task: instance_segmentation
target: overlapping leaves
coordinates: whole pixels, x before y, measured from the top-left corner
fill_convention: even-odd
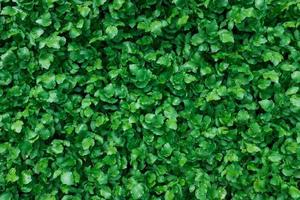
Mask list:
[[[299,179],[300,105],[299,85],[300,81],[300,62],[299,1],[260,0],[240,1],[218,0],[174,0],[170,1],[148,0],[98,0],[80,1],[46,0],[40,1],[2,0],[0,7],[0,200],[23,199],[51,200],[56,199],[153,199],[235,199],[300,199]]]

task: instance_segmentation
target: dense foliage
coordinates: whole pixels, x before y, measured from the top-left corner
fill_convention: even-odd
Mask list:
[[[300,94],[299,90],[300,76],[300,0],[60,0],[0,0],[0,200],[53,200],[57,199],[70,200],[132,199],[153,200],[231,199],[238,200],[272,200],[300,199]]]

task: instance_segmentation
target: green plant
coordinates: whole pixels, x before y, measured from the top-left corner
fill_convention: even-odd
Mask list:
[[[300,95],[299,91],[300,75],[300,4],[299,0],[92,0],[42,0],[38,1],[22,0],[0,0],[0,189],[0,200],[24,199],[49,200],[61,199],[66,200],[137,199],[164,200],[187,199],[231,199],[236,200],[257,199],[300,199],[299,181],[300,177]]]

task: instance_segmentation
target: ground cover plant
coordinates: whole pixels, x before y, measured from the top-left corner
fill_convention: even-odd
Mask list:
[[[121,200],[193,200],[219,200],[223,199],[244,200],[277,200],[300,199],[300,94],[299,90],[300,76],[300,0],[63,0],[0,0],[0,200],[79,200],[83,199],[94,200],[112,199]]]

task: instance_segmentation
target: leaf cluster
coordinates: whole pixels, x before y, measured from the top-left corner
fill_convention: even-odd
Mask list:
[[[299,90],[300,76],[300,0],[64,0],[0,0],[0,200],[11,200],[16,199],[33,200],[103,200],[108,199],[127,200],[225,199],[242,200],[253,199],[257,200],[268,199],[273,200],[300,199],[300,94]]]

